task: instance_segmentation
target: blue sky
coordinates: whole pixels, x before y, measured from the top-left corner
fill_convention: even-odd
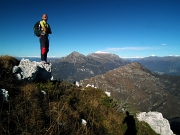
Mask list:
[[[85,55],[98,51],[114,53],[122,57],[145,57],[153,55],[159,56],[180,55],[180,0],[0,0],[0,19],[1,17],[0,26],[0,55],[25,56],[40,56],[40,49],[39,40],[33,33],[33,25],[40,20],[43,13],[47,13],[49,18],[48,21],[52,29],[53,34],[50,37],[50,50],[47,56],[56,56],[60,57],[65,56],[74,51],[76,51]]]

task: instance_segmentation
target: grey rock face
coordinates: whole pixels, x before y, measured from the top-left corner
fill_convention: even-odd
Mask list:
[[[173,133],[171,129],[170,130],[170,125],[167,119],[163,118],[162,114],[158,112],[151,112],[145,113],[147,112],[142,112],[138,114],[137,117],[139,121],[143,121],[149,124],[153,130],[157,133],[161,135],[173,135]]]
[[[19,81],[23,80],[28,81],[32,81],[36,79],[44,80],[48,80],[51,79],[52,75],[51,74],[51,66],[53,65],[49,64],[44,64],[41,62],[31,61],[28,59],[23,59],[19,62],[21,63],[17,66],[14,66],[12,71],[15,75],[16,79]]]
[[[2,98],[3,102],[6,101],[4,102],[8,102],[8,98],[9,96],[8,91],[4,89],[0,89],[0,95]]]

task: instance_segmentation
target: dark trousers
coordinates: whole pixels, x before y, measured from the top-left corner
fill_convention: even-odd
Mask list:
[[[40,43],[41,57],[41,61],[47,61],[47,54],[49,51],[49,42],[48,35],[42,35],[38,38],[40,38]]]

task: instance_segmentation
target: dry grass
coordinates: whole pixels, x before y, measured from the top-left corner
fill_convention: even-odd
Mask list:
[[[7,86],[9,84],[7,83],[12,83],[13,79],[12,70],[13,66],[20,64],[18,63],[20,62],[16,59],[14,57],[5,55],[6,56],[0,56],[0,87],[2,87],[2,85],[5,89],[6,85],[8,88],[10,86]]]
[[[11,56],[6,55],[4,56],[0,56],[0,59],[1,69],[5,69],[4,70],[6,69],[6,71],[10,71],[13,67],[13,66],[18,64],[19,62],[17,59]]]
[[[125,117],[125,114],[116,111],[117,107],[117,102],[110,98],[105,95],[104,92],[98,89],[90,88],[85,88],[85,90],[81,90],[81,88],[78,88],[73,85],[63,81],[64,82],[56,82],[56,84],[49,82],[24,83],[16,85],[7,85],[5,89],[9,90],[10,95],[10,99],[8,103],[0,102],[0,135],[6,134],[21,135],[57,135],[55,134],[62,135],[120,135],[124,134],[127,128],[122,122]],[[143,123],[139,123],[136,119],[138,134],[136,135],[141,135],[145,133],[148,135],[152,135],[155,134],[148,126]],[[84,119],[88,122],[86,126],[82,125],[81,120]],[[11,71],[10,67],[4,64],[4,70],[8,70]],[[41,90],[46,91],[46,95],[41,94]],[[7,72],[7,74],[9,77],[11,73]],[[12,79],[9,83],[13,82]],[[13,64],[16,65],[15,61]]]

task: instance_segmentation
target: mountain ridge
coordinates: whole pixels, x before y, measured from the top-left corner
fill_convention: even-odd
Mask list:
[[[118,56],[113,54],[105,53],[107,54],[101,53],[102,54],[94,53],[90,54],[86,56],[77,52],[72,52],[72,53],[61,59],[54,62],[53,62],[52,66],[53,70],[53,74],[54,78],[59,79],[63,79],[70,82],[78,81],[82,79],[87,78],[100,74],[102,74],[117,67],[122,66],[128,63],[128,62],[122,59]]]
[[[95,76],[88,79],[81,80],[80,83],[83,87],[84,86],[90,83],[103,90],[112,92],[112,94],[117,100],[120,99],[125,101],[131,103],[133,108],[137,108],[141,111],[156,111],[161,112],[164,116],[165,117],[169,119],[178,116],[180,116],[180,109],[178,108],[174,108],[174,106],[179,106],[180,104],[180,100],[177,95],[173,94],[170,90],[166,90],[170,88],[169,87],[166,83],[170,84],[171,83],[170,78],[161,78],[161,76],[153,72],[152,72],[143,66],[135,62],[136,63],[131,63],[121,67],[111,70],[104,74]],[[180,93],[180,88],[176,87],[176,93]],[[177,85],[178,82],[176,82],[176,86]]]
[[[87,55],[82,54],[78,52],[75,51],[71,53],[72,55],[74,52],[74,56],[76,56],[75,53],[78,53],[83,57],[79,58],[81,57],[75,59],[71,58],[71,60],[68,60],[65,58],[71,54],[64,57],[53,57],[49,56],[48,58],[49,62],[53,63],[57,64],[56,63],[60,61],[63,62],[77,63],[81,63],[86,62],[86,61],[91,63],[93,61],[88,58],[93,59],[93,57],[97,57],[96,62],[103,62],[103,61],[107,62],[110,57],[114,55],[129,63],[132,62],[137,62],[144,66],[150,70],[159,74],[166,74],[170,75],[179,76],[180,74],[180,56],[161,56],[163,57],[157,56],[152,56],[140,58],[139,57],[131,58],[125,57],[127,58],[121,57],[120,57],[117,55],[112,53],[104,52],[98,52],[90,53]],[[27,56],[29,57],[15,57],[20,60],[22,58],[27,58],[31,60],[40,61],[40,55],[38,58],[37,56],[33,57]],[[109,58],[105,57],[107,58],[97,56],[99,55],[103,56],[104,55],[108,56],[109,54]],[[114,63],[115,64],[116,64],[115,60]],[[101,59],[103,60],[100,60]]]

